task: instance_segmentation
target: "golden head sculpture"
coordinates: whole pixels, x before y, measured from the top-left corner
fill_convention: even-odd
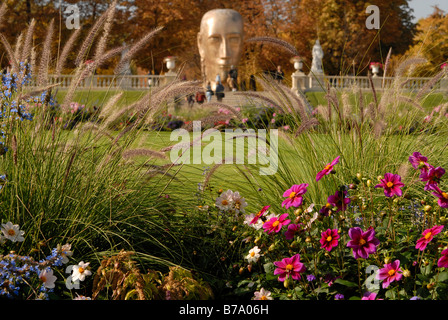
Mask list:
[[[204,14],[201,21],[200,30],[198,34],[198,46],[201,59],[202,78],[205,83],[210,82],[212,89],[214,90],[218,81],[224,82],[232,66],[237,67],[241,57],[243,47],[244,39],[243,21],[242,17],[237,11],[230,9],[214,9]]]

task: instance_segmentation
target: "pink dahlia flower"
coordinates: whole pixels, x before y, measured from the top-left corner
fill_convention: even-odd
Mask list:
[[[323,170],[319,172],[318,173],[316,177],[316,181],[319,181],[325,175],[327,175],[331,173],[333,169],[334,165],[336,165],[339,161],[340,156],[339,156],[335,158],[331,163],[327,164]]]
[[[306,268],[304,264],[300,262],[300,255],[296,254],[290,258],[285,258],[280,261],[273,262],[276,267],[277,267],[274,271],[274,275],[279,275],[278,281],[285,281],[286,277],[291,276],[295,280],[301,279],[300,273],[306,272]]]
[[[383,280],[382,286],[384,290],[386,288],[394,281],[399,281],[403,277],[402,273],[402,269],[400,267],[400,262],[399,260],[395,260],[394,262],[387,264],[384,265],[384,268],[380,269],[378,273],[377,278],[379,280]]]
[[[376,252],[376,247],[380,244],[379,240],[375,238],[375,232],[373,228],[368,229],[365,233],[360,227],[355,227],[350,229],[348,234],[351,239],[347,244],[347,247],[353,248],[353,254],[355,259],[362,258],[367,259],[370,254]]]
[[[427,157],[422,156],[419,152],[414,152],[409,158],[409,160],[414,169],[428,170],[429,166]]]
[[[442,191],[438,186],[434,185],[430,185],[429,188],[431,190],[436,191],[431,193],[438,198],[438,204],[439,206],[444,208],[448,208],[448,193]]]
[[[304,230],[301,228],[302,224],[298,223],[300,224],[292,224],[288,225],[287,231],[285,233],[285,237],[288,241],[289,240],[293,239],[296,234]]]
[[[322,232],[321,235],[320,244],[321,242],[321,248],[325,249],[329,252],[338,245],[338,240],[340,236],[337,229],[326,229],[328,230]]]
[[[431,242],[435,235],[439,234],[445,226],[438,226],[436,225],[432,227],[432,228],[424,230],[422,234],[424,236],[418,240],[417,239],[416,249],[423,251],[429,243],[430,242]]]
[[[401,177],[397,174],[387,173],[383,176],[385,177],[379,181],[382,182],[374,187],[376,188],[380,187],[384,188],[384,192],[387,197],[392,197],[396,195],[400,197],[402,196],[402,192],[401,188],[405,185],[401,182]]]
[[[288,213],[284,213],[286,214],[283,214],[279,217],[273,217],[266,221],[263,225],[264,230],[269,234],[273,232],[278,233],[284,225],[288,225],[291,221],[292,220],[287,219],[288,215]]]
[[[262,217],[266,211],[271,207],[269,206],[264,206],[254,217],[249,224],[253,224],[257,223],[258,219]]]
[[[372,293],[370,292],[366,292],[362,298],[360,299],[363,300],[384,300],[382,299],[376,299],[377,294],[373,292]]]
[[[348,191],[335,191],[337,192],[333,195],[332,195],[327,198],[327,202],[338,209],[336,212],[342,211],[346,211],[347,204],[351,202],[350,198],[346,198],[347,192]]]
[[[444,169],[440,167],[434,168],[433,166],[429,166],[429,169],[421,172],[420,177],[422,182],[426,182],[426,184],[424,188],[425,191],[431,190],[430,186],[432,185],[436,185],[440,182],[441,178],[445,173],[445,169]]]
[[[286,207],[284,208],[287,209],[292,206],[294,207],[298,207],[303,204],[302,203],[303,199],[302,195],[306,193],[307,191],[308,184],[302,184],[298,185],[294,185],[289,189],[284,192],[283,197],[287,197],[286,198],[282,203],[282,207]]]
[[[441,267],[448,268],[448,249],[446,249],[441,252],[441,257],[438,261],[438,267]]]

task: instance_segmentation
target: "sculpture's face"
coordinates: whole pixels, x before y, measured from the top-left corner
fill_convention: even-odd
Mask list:
[[[243,30],[243,23],[241,15],[236,11],[228,9],[220,9],[207,12],[204,16],[201,22],[201,28],[198,37],[198,45],[202,67],[205,73],[205,77],[204,82],[210,81],[214,89],[217,74],[221,75],[221,81],[225,81],[228,73],[232,65],[237,66],[241,57],[242,52],[244,35]]]

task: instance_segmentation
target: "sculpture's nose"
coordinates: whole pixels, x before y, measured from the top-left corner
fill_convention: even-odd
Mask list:
[[[224,36],[222,43],[221,42],[220,54],[220,58],[224,60],[226,60],[230,59],[230,54],[228,41]]]

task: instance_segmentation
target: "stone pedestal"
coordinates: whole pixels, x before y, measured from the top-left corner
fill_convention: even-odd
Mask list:
[[[299,71],[292,73],[292,90],[299,90],[304,91],[309,89],[309,83],[308,78],[305,73]]]
[[[324,74],[322,73],[311,73],[308,75],[309,79],[309,89],[313,90],[314,91],[326,91],[326,87],[324,79]]]

